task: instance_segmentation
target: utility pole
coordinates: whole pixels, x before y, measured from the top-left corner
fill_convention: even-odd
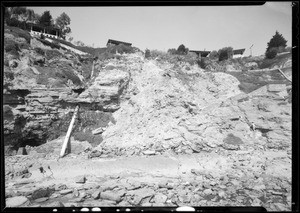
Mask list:
[[[250,56],[252,56],[252,51],[253,43],[250,48]]]

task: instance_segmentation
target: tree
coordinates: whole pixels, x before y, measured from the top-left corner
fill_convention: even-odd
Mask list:
[[[278,52],[278,49],[276,47],[272,47],[270,50],[265,53],[266,58],[270,59],[275,58]]]
[[[178,47],[177,52],[178,53],[176,54],[185,55],[188,53],[189,49],[187,48],[182,44]]]
[[[71,28],[69,27],[71,20],[69,16],[65,13],[63,12],[60,16],[56,18],[56,27],[57,27],[61,30],[62,34],[62,36],[64,36],[70,33],[71,33]]]
[[[150,58],[151,56],[151,54],[149,49],[146,49],[145,52],[145,58]]]
[[[45,11],[42,15],[39,20],[39,24],[46,27],[51,26],[52,21],[52,17],[50,13],[50,11]]]
[[[173,55],[177,53],[177,50],[175,48],[171,48],[170,50],[169,48],[167,52],[172,55]]]
[[[287,41],[277,30],[275,34],[267,44],[267,48],[266,52],[268,52],[271,48],[276,47],[274,48],[278,48],[282,47],[284,48],[288,45],[286,45]]]
[[[12,18],[20,19],[19,18],[19,17],[25,14],[27,9],[25,8],[27,7],[13,7],[11,8],[11,12]]]
[[[209,59],[215,60],[213,59],[218,59],[218,52],[216,50],[212,50],[214,51],[211,51],[209,55]]]
[[[231,47],[225,47],[223,48],[218,51],[219,61],[226,60],[232,56],[233,54],[233,48]]]

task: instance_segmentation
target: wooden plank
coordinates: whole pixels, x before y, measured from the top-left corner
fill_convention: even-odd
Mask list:
[[[278,70],[285,78],[291,82],[293,81],[287,77],[282,71],[282,70],[278,68]]]
[[[74,113],[70,124],[64,141],[60,154],[60,157],[63,157],[65,154],[66,149],[68,146],[70,150],[71,147],[71,144],[69,144],[70,142],[70,138],[72,131],[75,121],[79,108],[79,105],[77,105],[74,111]]]

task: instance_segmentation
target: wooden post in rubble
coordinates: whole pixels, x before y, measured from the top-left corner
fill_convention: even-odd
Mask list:
[[[278,70],[285,78],[291,82],[293,81],[287,77],[283,72],[282,70],[278,68]]]
[[[95,59],[93,59],[92,68],[91,76],[90,78],[91,80],[94,74],[94,69],[95,63]]]
[[[69,150],[71,149],[70,138],[72,131],[75,121],[79,108],[79,105],[77,105],[74,111],[74,113],[68,129],[63,145],[60,153],[60,157],[63,157],[65,154],[66,149],[68,146]]]
[[[94,75],[95,63],[98,59],[98,57],[96,57],[93,59],[92,70],[90,79],[92,79],[93,75]]]

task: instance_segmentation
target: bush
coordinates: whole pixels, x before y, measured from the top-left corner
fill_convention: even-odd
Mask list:
[[[151,50],[147,49],[145,51],[145,58],[148,58],[146,59],[150,58],[151,54],[150,55],[150,51]]]
[[[150,55],[152,59],[158,58],[162,60],[167,60],[167,55],[169,55],[165,52],[158,50],[151,50]]]
[[[49,60],[55,57],[61,57],[62,55],[58,50],[54,50],[50,49],[52,50],[47,50],[45,51],[45,55],[47,59],[48,60]],[[45,50],[40,49],[43,51]]]
[[[82,83],[78,76],[75,75],[72,71],[72,70],[63,69],[61,70],[63,75],[67,77],[67,79],[69,79],[76,85],[81,85]]]
[[[271,59],[275,58],[278,52],[278,48],[274,47],[272,48],[268,51],[265,53],[266,58]]]
[[[19,45],[14,41],[9,39],[6,39],[4,43],[4,48],[6,52],[11,54],[12,55],[19,57],[19,52],[17,51],[20,51]]]
[[[233,48],[231,47],[225,47],[221,49],[218,51],[219,59],[219,61],[227,60],[229,57],[230,59],[233,54]]]
[[[182,55],[186,55],[188,53],[189,49],[187,48],[182,44],[177,48],[177,53],[176,54]]]
[[[167,52],[172,55],[177,54],[177,50],[175,48],[171,48],[170,50],[169,48]]]
[[[19,45],[20,50],[21,49],[25,49],[29,50],[30,48],[30,44],[26,43],[22,43],[20,44]]]
[[[9,33],[16,37],[20,37],[25,39],[28,42],[26,43],[30,43],[31,37],[30,33],[27,31],[21,29],[17,27],[10,26],[6,26],[8,27],[4,27],[9,30]]]
[[[10,18],[12,19],[7,19],[6,22],[7,25],[10,26],[15,27],[19,27],[20,25],[20,21],[19,20],[15,18]]]
[[[45,51],[42,49],[38,47],[35,47],[34,49],[37,53],[41,55],[45,55]]]
[[[196,64],[194,63],[198,63],[199,60],[197,54],[192,52],[189,52],[185,55],[184,56],[183,61],[189,63],[191,65]]]
[[[213,50],[209,55],[209,59],[214,60],[218,59],[219,57],[218,52],[215,50]]]

